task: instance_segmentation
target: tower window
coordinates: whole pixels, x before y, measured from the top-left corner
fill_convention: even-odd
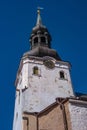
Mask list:
[[[37,36],[34,40],[34,43],[38,43],[38,38]]]
[[[39,74],[37,65],[36,67],[33,68],[33,74],[38,75]]]
[[[61,79],[65,79],[65,76],[63,71],[60,71],[60,77]]]
[[[41,42],[43,43],[47,42],[46,41],[45,37],[41,37]]]

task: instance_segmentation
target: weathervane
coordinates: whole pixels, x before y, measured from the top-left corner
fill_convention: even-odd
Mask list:
[[[40,7],[37,7],[37,13],[39,14],[41,13],[39,12],[45,8]]]

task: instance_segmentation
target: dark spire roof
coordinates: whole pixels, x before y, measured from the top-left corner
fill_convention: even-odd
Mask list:
[[[42,22],[40,11],[40,7],[37,11],[37,19],[35,27],[33,27],[32,32],[30,37],[30,41],[29,39],[31,47],[31,51],[28,52],[29,55],[34,56],[42,57],[45,56],[50,56],[60,60],[60,58],[55,50],[51,49],[51,39],[52,41],[51,37],[50,33],[49,33],[47,28],[45,28],[47,27],[43,25]]]
[[[31,47],[31,49],[36,48],[38,46],[45,46],[49,48],[50,48],[51,44],[50,46],[51,42],[51,37],[47,29],[42,23],[42,21],[40,13],[40,9],[38,9],[37,12],[37,21],[35,27],[33,27],[30,39]]]

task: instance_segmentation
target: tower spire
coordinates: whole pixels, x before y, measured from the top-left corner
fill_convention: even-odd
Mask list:
[[[43,8],[39,7],[37,9],[37,21],[35,27],[33,27],[32,32],[30,37],[31,49],[31,50],[35,48],[41,47],[44,48],[42,47],[50,48],[51,46],[51,37],[46,27],[46,25],[45,27],[42,23],[42,21],[40,13]]]
[[[42,25],[42,21],[40,13],[43,8],[39,7],[37,9],[37,20],[36,25],[42,26],[40,25]]]

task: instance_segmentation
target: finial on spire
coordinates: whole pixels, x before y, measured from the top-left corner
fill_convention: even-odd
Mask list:
[[[38,7],[37,10],[38,16],[37,17],[37,21],[36,25],[42,25],[42,20],[40,14],[40,10],[44,9],[42,7]]]
[[[40,9],[38,7],[37,12],[39,15],[40,13]]]

